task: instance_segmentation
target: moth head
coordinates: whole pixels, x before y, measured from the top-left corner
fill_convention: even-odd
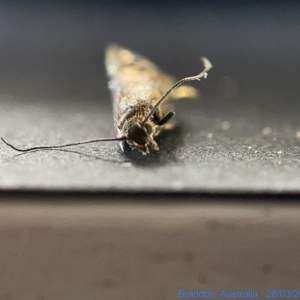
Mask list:
[[[159,149],[156,142],[155,142],[153,138],[153,134],[155,130],[153,126],[150,122],[146,122],[143,126],[139,123],[136,123],[132,124],[128,127],[127,134],[127,142],[131,147],[132,148],[137,150],[141,152],[145,155],[148,154],[150,149],[158,151]]]

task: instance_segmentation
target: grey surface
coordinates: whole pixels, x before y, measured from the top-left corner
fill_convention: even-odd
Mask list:
[[[300,140],[299,99],[300,10],[298,6],[281,9],[243,10],[203,10],[201,6],[184,10],[174,18],[174,10],[166,14],[155,11],[114,9],[107,7],[81,9],[69,6],[61,10],[57,7],[43,8],[3,6],[0,10],[1,59],[0,86],[1,115],[0,120],[0,134],[16,146],[46,145],[114,135],[112,112],[103,63],[105,46],[111,42],[119,43],[145,55],[168,72],[178,77],[194,75],[202,68],[198,58],[203,54],[212,61],[214,68],[210,73],[208,79],[194,85],[202,91],[202,97],[196,101],[184,100],[176,106],[178,126],[174,131],[163,134],[159,139],[160,152],[144,157],[135,153],[123,154],[116,143],[105,143],[69,149],[80,153],[60,151],[45,151],[16,156],[15,152],[0,143],[0,189],[110,190],[165,191],[300,192],[299,164]]]

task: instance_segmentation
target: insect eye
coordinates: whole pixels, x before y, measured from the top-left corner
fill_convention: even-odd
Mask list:
[[[147,132],[146,132],[138,125],[134,125],[130,127],[128,131],[128,139],[131,140],[132,140],[141,145],[146,144],[147,138]]]

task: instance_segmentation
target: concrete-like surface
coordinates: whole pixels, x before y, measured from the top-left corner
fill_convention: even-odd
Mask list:
[[[214,66],[206,80],[193,84],[202,91],[202,97],[196,101],[184,100],[176,106],[178,129],[159,138],[160,152],[146,157],[134,154],[122,155],[116,142],[75,147],[70,150],[87,154],[59,151],[37,152],[20,156],[0,142],[0,188],[5,189],[106,190],[190,191],[293,192],[299,192],[300,184],[299,168],[300,138],[299,104],[300,92],[299,84],[300,50],[299,30],[300,26],[299,6],[288,6],[284,9],[276,7],[229,10],[188,6],[174,17],[175,5],[168,14],[142,7],[125,10],[120,7],[100,6],[52,5],[16,5],[12,4],[1,5],[1,48],[0,99],[1,105],[0,134],[16,146],[48,145],[98,137],[115,136],[110,97],[103,63],[105,47],[111,42],[119,43],[145,55],[168,72],[180,77],[194,75],[202,68],[199,58],[202,54],[210,58]]]
[[[68,190],[76,189],[89,190],[121,190],[154,191],[160,190],[179,191],[213,191],[250,192],[271,191],[299,192],[300,187],[299,164],[300,147],[296,135],[297,127],[288,120],[284,122],[278,120],[271,128],[272,132],[265,135],[261,131],[271,123],[257,117],[227,116],[223,119],[211,118],[188,107],[184,107],[184,114],[190,114],[190,119],[185,120],[184,127],[163,135],[159,138],[160,152],[144,157],[138,154],[123,155],[117,143],[108,143],[73,147],[69,151],[46,151],[20,155],[1,143],[0,188],[8,189],[30,188]],[[19,146],[61,143],[96,137],[113,136],[114,132],[110,109],[103,110],[99,104],[81,110],[82,106],[74,106],[62,107],[48,104],[38,107],[30,103],[8,109],[9,104],[6,102],[6,112],[1,119],[3,135],[11,142]],[[227,130],[222,130],[222,120],[229,120],[231,127]],[[213,136],[210,140],[207,136],[210,132]]]

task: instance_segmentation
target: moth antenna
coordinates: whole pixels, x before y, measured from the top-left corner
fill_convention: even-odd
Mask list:
[[[36,150],[54,149],[58,149],[66,147],[79,145],[92,143],[110,141],[119,141],[126,140],[128,139],[124,137],[116,138],[118,137],[108,138],[94,139],[90,140],[82,141],[71,143],[58,145],[48,146],[40,146],[22,149],[16,147],[9,143],[1,137],[1,140],[8,146],[14,150],[20,152],[28,152]]]
[[[184,78],[176,82],[160,99],[151,110],[149,113],[142,122],[141,125],[143,126],[148,119],[154,114],[157,108],[168,95],[176,88],[186,82],[191,81],[197,80],[200,81],[202,77],[206,78],[207,76],[207,72],[213,67],[211,63],[207,58],[203,57],[201,59],[203,62],[204,66],[204,70],[199,74],[195,76],[189,77]]]

